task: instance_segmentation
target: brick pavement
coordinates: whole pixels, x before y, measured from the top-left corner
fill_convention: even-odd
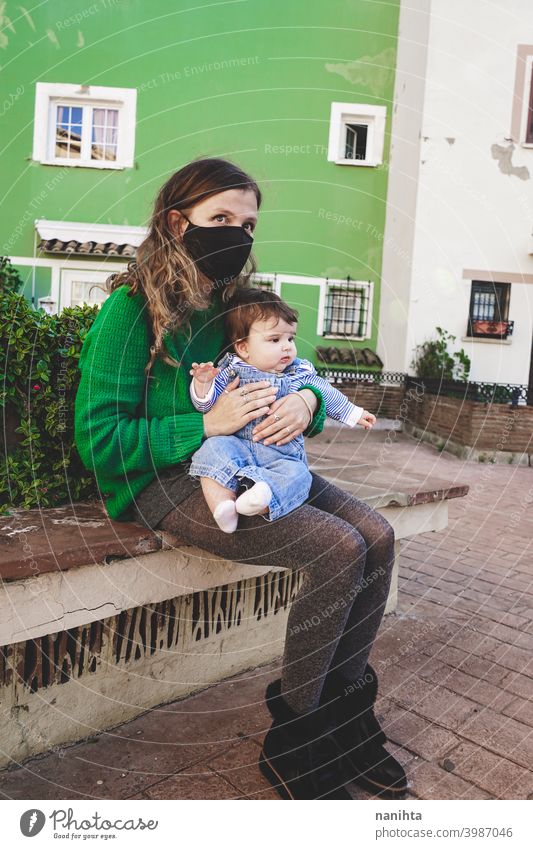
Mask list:
[[[308,443],[309,454],[345,462],[381,462],[400,476],[408,469],[471,487],[467,497],[449,501],[450,526],[442,532],[424,534],[404,542],[400,567],[399,609],[384,619],[371,658],[379,673],[380,688],[376,711],[391,741],[389,747],[405,766],[412,783],[410,799],[533,799],[533,556],[533,469],[523,466],[467,462],[387,428],[386,422],[381,427],[369,433],[328,427],[324,434]],[[141,799],[278,798],[256,768],[260,742],[270,720],[262,699],[266,683],[280,673],[277,663],[248,672],[181,701],[156,708],[122,726],[75,745],[67,746],[0,773],[0,793],[3,798],[26,799],[132,798]],[[373,799],[365,791],[352,787],[355,799]]]

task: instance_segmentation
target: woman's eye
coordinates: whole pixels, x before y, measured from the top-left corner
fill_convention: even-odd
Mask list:
[[[215,220],[219,223],[227,223],[228,217],[226,214],[221,213],[213,216],[211,220]],[[252,222],[248,222],[243,225],[243,229],[252,234],[254,230],[254,225]]]

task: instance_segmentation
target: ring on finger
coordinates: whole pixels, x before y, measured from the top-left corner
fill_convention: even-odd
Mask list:
[[[285,427],[285,429],[290,436],[291,431],[292,430],[288,427]]]
[[[241,390],[240,394],[244,397],[245,397],[249,394],[248,393],[245,389],[241,389]]]
[[[281,417],[276,413],[275,414],[274,412],[273,417],[276,422],[280,420]]]

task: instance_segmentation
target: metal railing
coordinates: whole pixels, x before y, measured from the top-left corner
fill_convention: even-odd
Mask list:
[[[446,380],[438,378],[424,378],[412,376],[401,372],[383,372],[375,370],[362,370],[317,366],[317,373],[334,384],[340,385],[344,384],[403,385],[407,393],[410,388],[418,390],[418,394],[425,392],[432,394],[490,403],[506,403],[516,406],[522,404],[533,405],[533,390],[525,384],[499,383],[471,381]]]
[[[527,385],[508,383],[502,384],[487,382],[444,380],[437,378],[424,378],[405,375],[405,382],[406,390],[417,387],[421,391],[445,396],[489,403],[508,403],[516,406],[520,404],[533,404],[533,392]]]
[[[374,370],[369,370],[337,368],[325,366],[316,366],[317,373],[334,384],[351,383],[355,382],[359,383],[386,384],[403,384],[406,376],[403,372],[385,372]]]
[[[471,318],[468,324],[467,335],[476,338],[506,339],[513,335],[514,325],[514,320],[496,321],[492,320]]]

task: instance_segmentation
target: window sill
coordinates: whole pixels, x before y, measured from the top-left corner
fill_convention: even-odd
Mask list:
[[[123,170],[132,166],[122,163],[98,161],[79,161],[64,159],[60,159],[56,160],[32,160],[46,166],[62,166],[93,169],[104,170]]]
[[[352,336],[341,334],[336,335],[330,334],[324,335],[324,334],[320,337],[323,339],[342,340],[346,340],[365,341],[369,340],[369,337],[363,336]]]
[[[471,336],[462,336],[461,341],[477,342],[504,345],[512,345],[512,339],[496,339],[479,337]]]
[[[343,165],[347,165],[369,167],[377,167],[382,163],[375,161],[358,160],[350,159],[336,159],[334,164]]]

